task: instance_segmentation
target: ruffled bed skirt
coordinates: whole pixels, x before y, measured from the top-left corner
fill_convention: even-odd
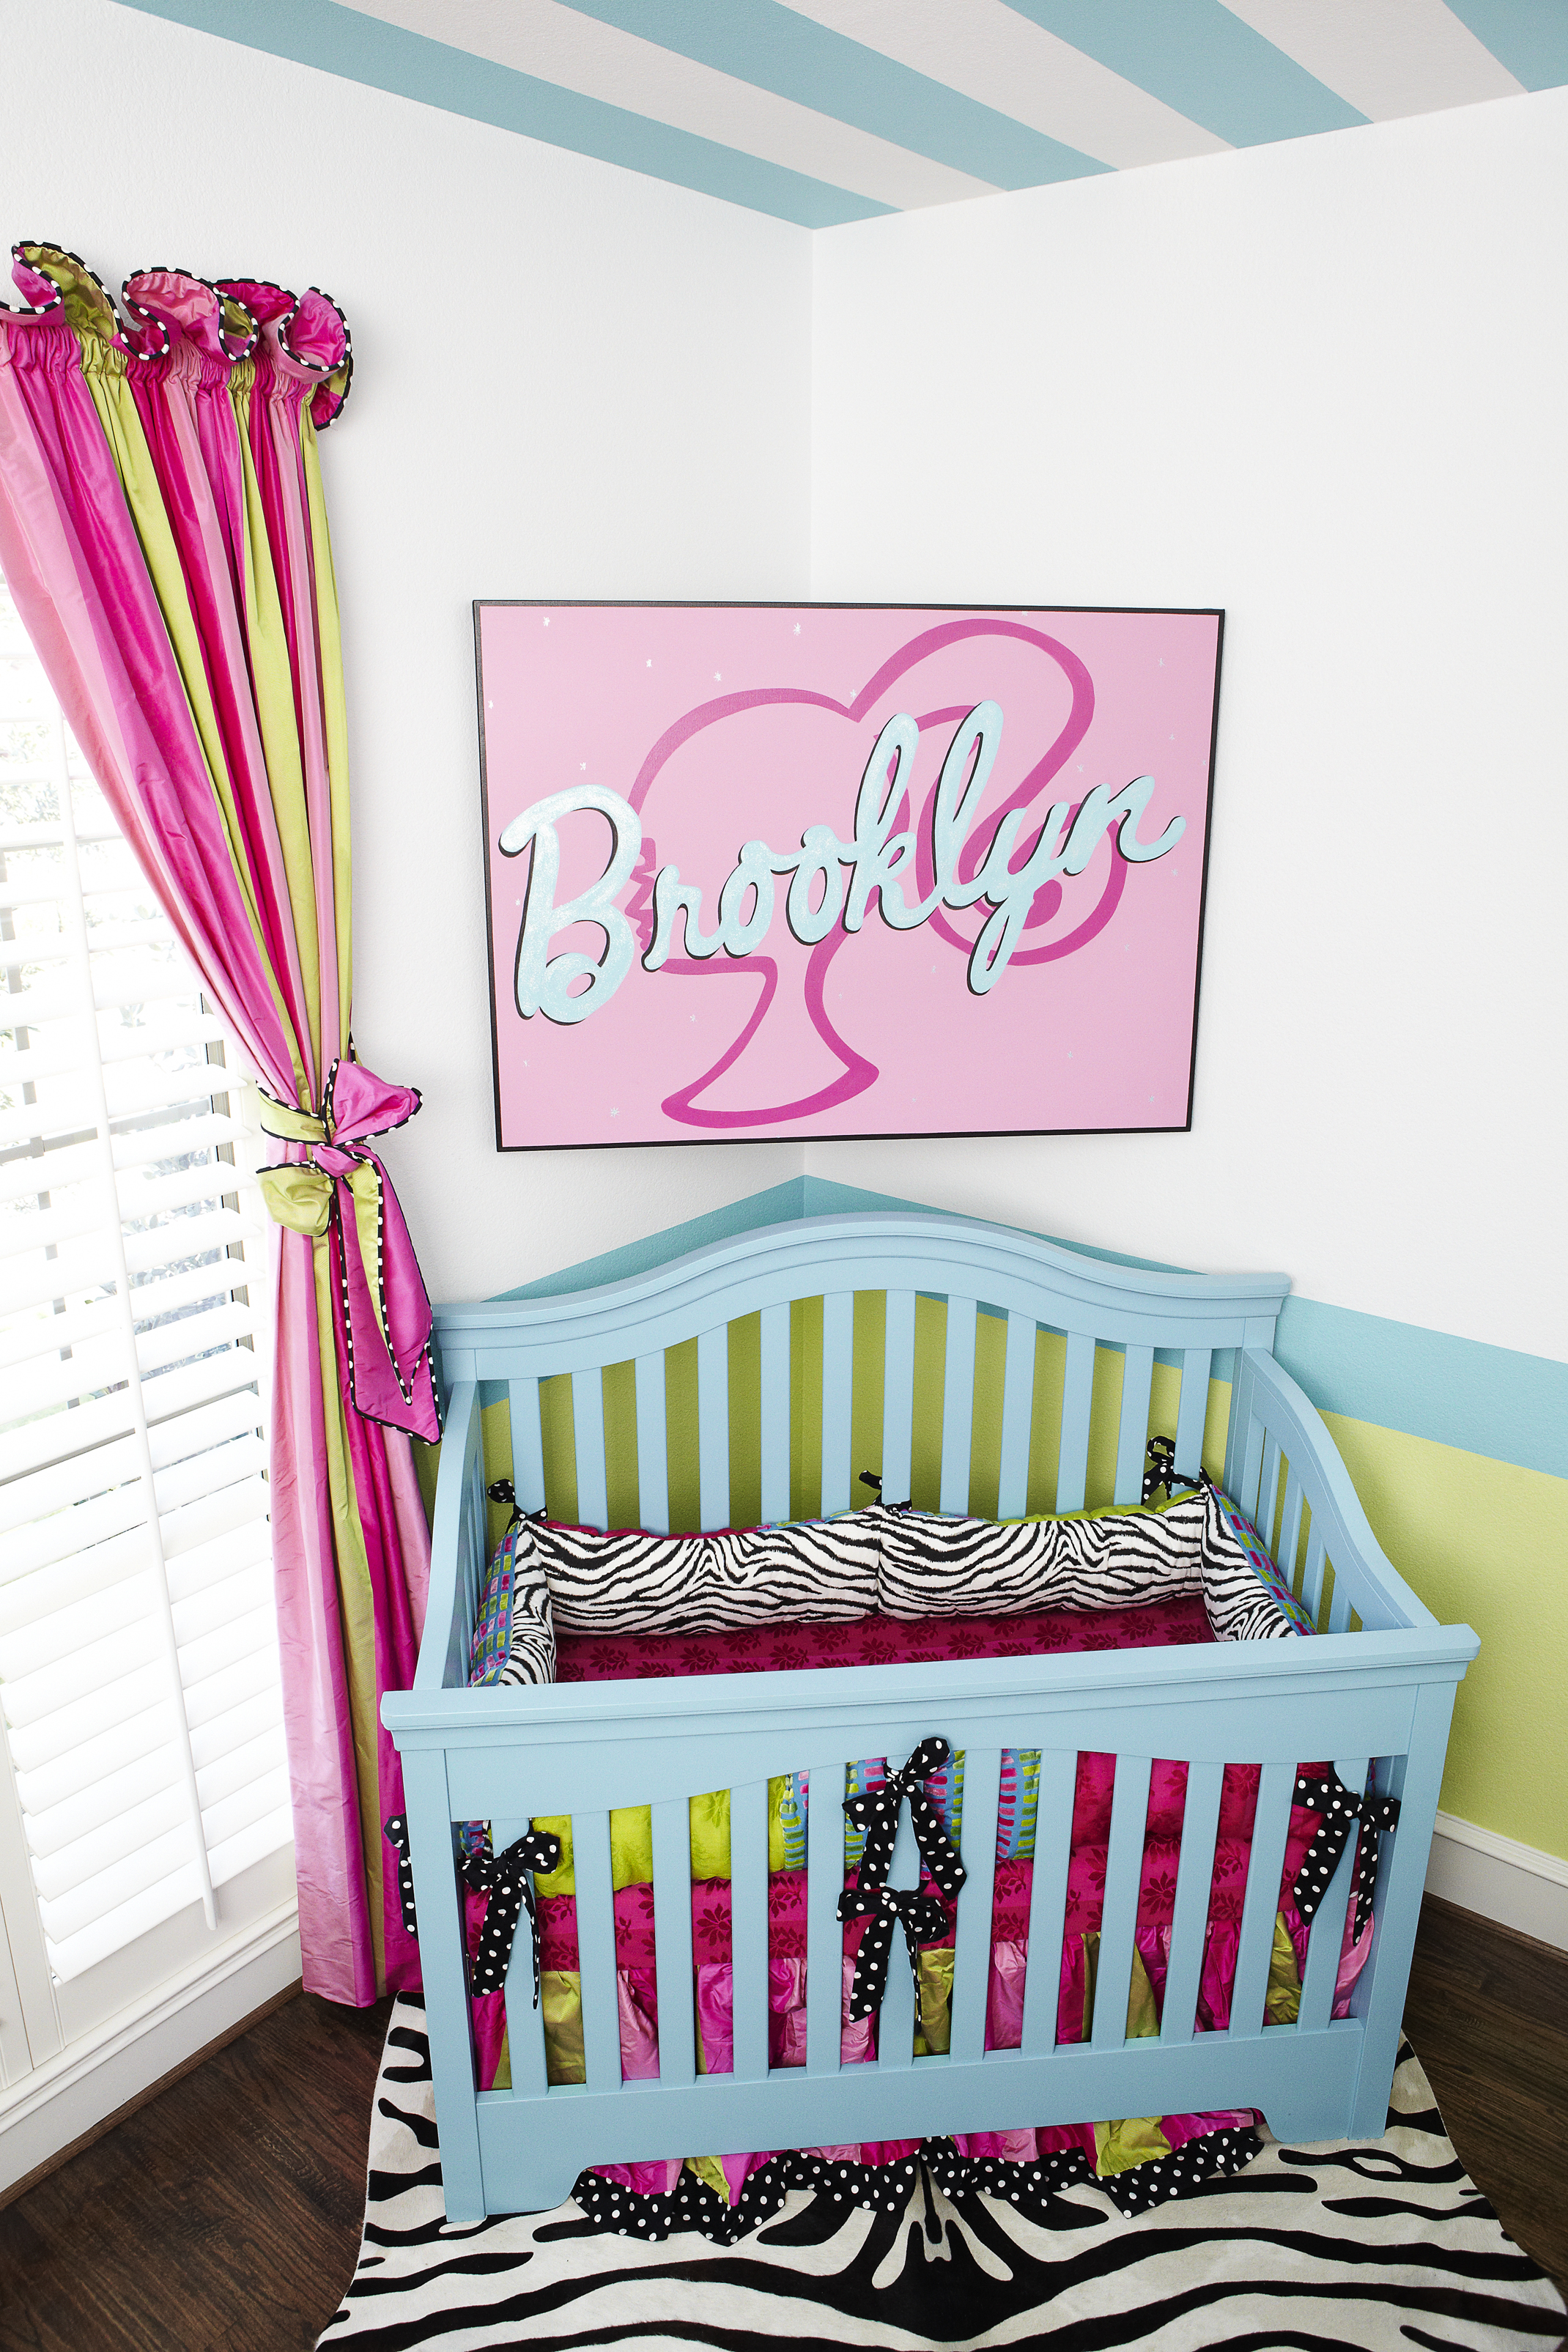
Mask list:
[[[588,2219],[602,2229],[656,2241],[691,2229],[718,2243],[733,2243],[776,2215],[792,2189],[806,2190],[843,2205],[898,2213],[905,2208],[923,2168],[930,2183],[956,2203],[982,2194],[1002,2200],[1046,2227],[1069,2219],[1051,2206],[1066,2189],[1083,2182],[1096,2186],[1128,2217],[1241,2169],[1262,2147],[1250,2113],[1239,2113],[1189,2138],[1163,2157],[1152,2156],[1120,2170],[1099,2174],[1079,2139],[1107,2126],[1077,2126],[1060,2130],[929,2138],[920,2143],[891,2144],[879,2162],[860,2161],[828,2148],[783,2151],[722,2161],[747,2168],[733,2194],[722,2196],[705,2173],[721,2161],[600,2168],[581,2173],[572,2194]],[[1016,2157],[984,2152],[993,2146],[1025,2141],[1038,2143],[1033,2155]],[[658,2173],[668,2175],[662,2191],[647,2178]]]

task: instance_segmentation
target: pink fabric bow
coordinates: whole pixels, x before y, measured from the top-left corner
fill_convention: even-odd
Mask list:
[[[353,1060],[338,1060],[328,1073],[320,1116],[263,1097],[262,1129],[280,1140],[305,1147],[305,1157],[260,1171],[262,1191],[275,1221],[313,1238],[329,1237],[343,1316],[351,1400],[361,1415],[434,1444],[441,1433],[430,1356],[432,1311],[408,1231],[390,1178],[364,1139],[400,1127],[418,1111],[421,1098],[416,1088],[390,1085]]]

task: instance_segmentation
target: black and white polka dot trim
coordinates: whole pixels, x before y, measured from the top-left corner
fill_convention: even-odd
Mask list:
[[[689,2229],[717,2243],[734,2243],[778,2213],[791,2189],[799,2189],[844,2207],[902,2217],[923,2169],[931,2185],[956,2203],[984,2194],[1048,2225],[1081,2227],[1082,2209],[1069,2213],[1054,2204],[1065,2189],[1079,2185],[1098,2189],[1125,2218],[1191,2193],[1211,2179],[1232,2177],[1261,2151],[1257,2130],[1245,2126],[1203,2134],[1172,2153],[1100,2179],[1081,2150],[1075,2147],[1024,2162],[963,2156],[950,2137],[929,2137],[915,2154],[884,2165],[868,2165],[791,2150],[776,2155],[750,2175],[732,2206],[688,2168],[671,2192],[646,2196],[585,2170],[574,2185],[573,2199],[596,2228],[657,2242]]]

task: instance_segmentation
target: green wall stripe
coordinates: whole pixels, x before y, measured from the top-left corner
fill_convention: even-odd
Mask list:
[[[835,226],[887,214],[893,208],[769,162],[376,19],[335,0],[125,0],[125,5],[225,39],[708,194],[810,228]]]
[[[1568,1364],[1293,1296],[1287,1299],[1277,1331],[1277,1357],[1320,1409],[1558,1476],[1568,1477]],[[929,1205],[805,1175],[500,1295],[512,1298],[542,1297],[631,1277],[694,1249],[763,1225],[843,1210],[909,1210],[942,1215]],[[1051,1235],[1037,1235],[1103,1261],[1160,1271],[1191,1271]],[[1228,1358],[1215,1361],[1215,1378],[1232,1376]]]

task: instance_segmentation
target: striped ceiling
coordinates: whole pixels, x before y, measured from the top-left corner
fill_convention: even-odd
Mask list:
[[[145,12],[813,227],[1095,173],[1350,127],[1568,83],[1568,0],[126,0]]]

